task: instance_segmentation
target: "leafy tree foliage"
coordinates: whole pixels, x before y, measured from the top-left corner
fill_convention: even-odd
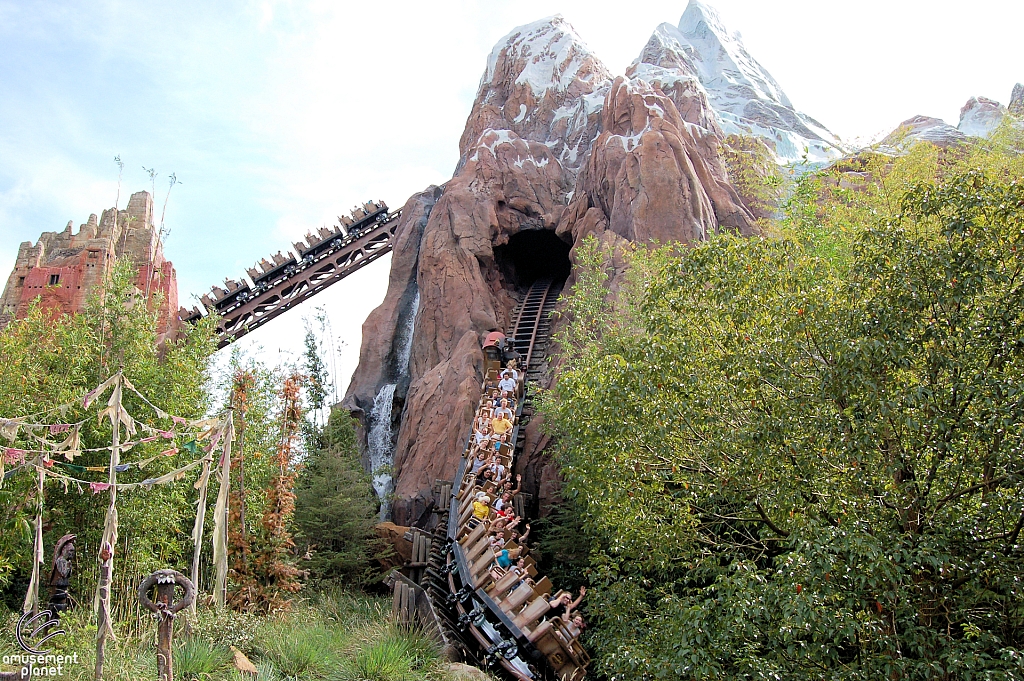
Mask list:
[[[133,285],[135,274],[129,262],[117,263],[102,293],[90,299],[85,312],[68,316],[33,304],[26,318],[13,321],[0,335],[0,416],[13,417],[36,413],[69,403],[77,404],[65,413],[49,413],[47,418],[68,423],[82,419],[81,396],[121,367],[134,385],[165,411],[191,418],[201,417],[207,409],[208,360],[213,351],[213,319],[183,329],[180,338],[157,346],[157,320]],[[190,533],[194,515],[194,490],[187,484],[159,486],[122,495],[119,501],[120,523],[119,570],[128,565],[141,572],[176,564],[185,565],[191,555]],[[47,487],[44,540],[49,557],[53,542],[67,531],[78,534],[79,556],[94,556],[102,529],[106,503],[98,497],[49,483]],[[7,481],[0,491],[0,566],[10,564],[22,574],[28,573],[32,536],[27,530],[26,514],[32,511],[34,488],[32,476],[19,475]],[[87,448],[110,446],[110,425],[91,419],[83,426],[81,446]],[[122,474],[121,481],[134,482],[166,472],[181,464],[162,458],[146,468]],[[92,588],[95,577],[88,558],[83,558],[71,590],[80,598]],[[124,398],[127,411],[142,418],[153,411],[127,391]],[[86,452],[73,463],[84,466],[103,466],[110,462],[103,452]],[[157,454],[164,446],[157,442],[136,445],[129,458],[140,459]],[[10,594],[12,603],[20,600],[24,593]]]
[[[324,445],[322,449],[308,453],[297,483],[295,521],[299,534],[297,542],[308,551],[310,572],[316,580],[344,583],[367,583],[377,576],[371,562],[384,548],[373,533],[379,506],[369,477],[360,461],[354,421],[344,410],[333,410],[321,438]]]
[[[322,438],[325,431],[323,417],[332,383],[330,374],[322,356],[325,344],[321,342],[308,319],[305,319],[306,331],[303,344],[302,368],[305,378],[305,397],[308,408],[308,415],[303,424],[303,436],[304,446],[307,451],[314,451],[325,447]],[[326,315],[319,309],[318,315],[322,329],[326,324]]]
[[[633,252],[630,280],[614,302],[606,299],[607,255],[592,241],[578,252],[579,268],[560,342],[567,361],[556,388],[543,402],[546,421],[558,440],[566,494],[578,510],[591,584],[589,613],[597,625],[590,637],[602,672],[613,678],[788,679],[880,679],[1019,678],[1024,672],[1024,539],[1024,339],[1024,191],[1013,155],[983,157],[967,152],[912,169],[893,161],[868,178],[876,198],[852,195],[814,207],[821,188],[839,189],[818,178],[797,189],[782,238],[744,240],[724,235],[686,252]],[[894,183],[893,172],[909,173],[901,191],[877,189],[881,172]],[[826,235],[821,223],[846,222],[848,230]]]
[[[766,218],[772,217],[778,210],[784,187],[783,174],[776,162],[774,154],[760,138],[737,135],[728,135],[723,141],[720,152],[729,174],[729,179],[762,227],[767,224]]]

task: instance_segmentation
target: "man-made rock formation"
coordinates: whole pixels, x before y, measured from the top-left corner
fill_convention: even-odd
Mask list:
[[[1024,86],[1016,84],[1012,92],[1009,106],[1004,106],[994,100],[984,97],[971,97],[961,109],[959,124],[955,127],[940,119],[919,115],[905,121],[880,143],[883,150],[898,151],[898,147],[904,147],[917,141],[927,141],[942,147],[946,147],[967,141],[969,137],[988,138],[1000,124],[1008,112],[1017,115],[1024,115]]]
[[[45,308],[68,313],[81,312],[87,299],[106,278],[118,258],[127,257],[137,269],[136,287],[147,304],[158,312],[158,332],[164,339],[176,330],[178,308],[176,274],[171,262],[164,259],[163,248],[153,221],[153,199],[147,191],[133,193],[125,210],[107,209],[99,219],[94,213],[75,233],[71,221],[62,232],[43,232],[36,244],[24,242],[20,245],[16,263],[0,299],[0,329],[13,319],[24,317],[32,301],[38,299]]]
[[[506,131],[521,139],[546,145],[563,169],[571,173],[579,168],[591,141],[596,135],[598,116],[611,75],[607,68],[596,58],[570,25],[560,15],[515,29],[500,41],[489,57],[476,99],[460,142],[461,159],[460,168],[485,145],[493,155],[494,144],[505,140],[504,136],[485,138],[487,130]]]
[[[617,78],[608,93],[602,115],[601,132],[593,146],[589,161],[560,231],[572,233],[574,244],[600,224],[627,241],[697,243],[722,228],[748,235],[753,232],[752,220],[727,178],[718,154],[718,138],[711,131],[684,123],[671,99],[641,79]],[[601,212],[587,220],[585,212],[593,208]]]
[[[460,159],[452,180],[409,200],[399,230],[387,299],[366,321],[360,364],[343,404],[360,417],[372,450],[383,441],[394,450],[373,463],[393,461],[395,503],[392,516],[396,523],[421,526],[430,522],[433,480],[449,475],[462,451],[481,381],[481,339],[489,330],[507,328],[516,296],[537,277],[568,269],[575,248],[590,234],[618,253],[631,244],[696,243],[724,230],[744,235],[756,234],[755,221],[731,182],[719,149],[726,134],[751,134],[767,142],[781,160],[828,160],[839,154],[837,141],[826,128],[795,109],[777,82],[746,51],[738,34],[728,33],[715,11],[697,0],[691,1],[678,25],[660,24],[624,76],[613,77],[563,18],[557,16],[515,29],[491,51],[460,145]],[[963,109],[959,129],[936,119],[919,116],[906,121],[886,142],[925,140],[947,146],[990,131],[1007,110],[992,100],[974,98]],[[558,493],[557,471],[546,451],[548,441],[536,420],[527,427],[524,453],[517,462],[527,490],[538,496],[540,509],[548,508]],[[617,254],[609,290],[616,291],[623,267]],[[1024,88],[1017,88],[1010,109],[1024,107]]]
[[[516,233],[553,231],[559,220],[598,125],[600,105],[609,82],[608,72],[561,16],[519,28],[498,44],[491,55],[460,145],[460,165],[440,197],[414,197],[415,210],[404,213],[395,247],[389,291],[384,303],[366,322],[360,363],[344,402],[368,427],[367,417],[381,388],[397,380],[385,356],[400,322],[401,300],[415,290],[419,296],[405,390],[395,390],[396,414],[402,413],[394,451],[397,503],[392,514],[398,524],[424,524],[429,517],[429,489],[435,478],[449,476],[467,434],[466,429],[479,398],[482,361],[480,337],[490,329],[507,327],[515,288],[530,282],[517,280],[516,268],[503,260],[501,249]]]
[[[811,162],[833,160],[842,154],[839,140],[820,123],[796,109],[777,82],[747,51],[739,33],[730,33],[715,10],[699,0],[691,0],[676,27],[665,23],[658,27],[648,46],[659,42],[663,49],[676,53],[677,69],[697,78],[707,94],[720,126],[726,133],[759,136],[773,149],[781,161],[800,161],[805,154]]]
[[[538,277],[568,271],[568,250],[591,232],[609,244],[697,242],[722,229],[751,235],[754,222],[729,181],[718,151],[722,133],[704,91],[677,44],[658,45],[654,37],[627,76],[614,79],[565,20],[558,16],[515,29],[492,50],[460,144],[460,161],[451,181],[410,199],[398,229],[387,298],[366,320],[359,364],[343,404],[361,419],[364,435],[371,441],[381,413],[393,415],[394,521],[402,525],[426,525],[431,518],[431,483],[450,474],[463,448],[482,379],[481,339],[489,330],[507,328],[516,294]],[[527,487],[546,505],[557,492],[557,475],[543,451],[546,442],[534,424],[527,438],[527,455],[520,459]],[[414,310],[411,347],[406,364],[401,359],[402,333]],[[393,401],[383,410],[381,399]]]
[[[881,145],[884,149],[891,148],[895,149],[919,141],[926,141],[944,147],[964,141],[967,137],[955,127],[948,124],[941,119],[919,115],[903,122],[891,133],[882,140]]]
[[[1008,110],[1013,113],[1019,115],[1024,115],[1024,85],[1016,83],[1012,91],[1010,101],[1008,105]]]
[[[701,83],[695,66],[681,41],[681,36],[676,28],[666,23],[657,27],[638,58],[627,68],[626,77],[644,80],[667,95],[674,103],[681,117],[687,122],[701,127],[720,136],[724,135],[718,117],[710,104],[708,92]]]
[[[964,135],[976,137],[988,137],[1003,119],[1007,109],[998,102],[984,97],[971,97],[961,109],[960,118],[957,128]]]

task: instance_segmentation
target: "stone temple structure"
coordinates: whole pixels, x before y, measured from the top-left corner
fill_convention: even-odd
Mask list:
[[[44,307],[55,311],[73,313],[82,310],[90,294],[105,281],[118,258],[128,258],[137,270],[136,287],[149,308],[158,311],[158,330],[161,340],[174,334],[177,324],[178,296],[175,270],[171,262],[165,259],[153,218],[153,197],[143,190],[131,196],[126,209],[118,211],[113,208],[104,210],[100,219],[94,214],[74,233],[71,221],[62,232],[43,232],[36,244],[26,241],[20,245],[15,266],[0,297],[0,328],[26,315],[31,302],[38,298]]]

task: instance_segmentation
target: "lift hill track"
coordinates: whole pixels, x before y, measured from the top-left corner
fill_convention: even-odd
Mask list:
[[[393,238],[401,215],[401,209],[390,212],[383,202],[368,202],[352,211],[352,219],[342,215],[333,229],[321,228],[317,234],[308,234],[305,242],[294,243],[294,251],[279,252],[269,260],[264,259],[253,268],[247,270],[250,281],[225,279],[225,287],[214,286],[210,293],[202,296],[201,305],[189,310],[182,308],[179,312],[180,321],[191,323],[212,312],[219,313],[222,318],[217,330],[218,348],[222,348],[391,251]]]

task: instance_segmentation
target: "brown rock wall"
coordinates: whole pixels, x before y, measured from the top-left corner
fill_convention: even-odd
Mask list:
[[[405,390],[396,390],[396,409],[402,413],[395,446],[395,523],[423,526],[430,520],[430,488],[435,478],[450,479],[463,449],[482,381],[481,339],[490,330],[508,328],[516,284],[494,251],[523,230],[551,230],[574,249],[591,233],[618,254],[610,292],[617,290],[624,267],[620,253],[632,242],[696,242],[723,228],[753,234],[753,220],[729,181],[718,151],[720,137],[702,92],[680,65],[659,56],[657,84],[671,84],[672,96],[642,77],[610,79],[608,72],[560,17],[514,30],[493,52],[460,143],[461,158],[455,175],[428,210],[421,194],[407,205],[393,258],[391,283],[384,304],[366,320],[359,367],[343,404],[365,418],[379,387],[397,379],[389,373],[389,356],[410,291],[419,291],[419,301]],[[558,499],[559,478],[538,420],[528,428],[525,452],[516,466],[545,514]],[[686,118],[678,113],[677,100],[686,106]]]
[[[671,99],[642,80],[632,80],[619,77],[611,86],[603,108],[601,132],[593,146],[588,164],[580,179],[580,189],[566,213],[570,219],[558,230],[572,232],[576,238],[594,230],[602,221],[599,215],[586,215],[593,208],[599,209],[610,230],[626,240],[650,243],[694,243],[704,240],[721,228],[731,229],[743,234],[754,233],[754,221],[730,183],[718,152],[718,138],[699,127],[683,121]],[[578,230],[568,222],[581,214],[588,226]]]
[[[405,204],[400,222],[396,230],[395,243],[392,253],[388,291],[382,304],[372,312],[363,323],[359,363],[352,377],[342,406],[358,417],[365,429],[366,417],[381,386],[389,381],[388,370],[393,366],[396,352],[395,341],[401,321],[401,313],[416,285],[420,246],[427,220],[441,192],[440,187],[432,186],[426,190],[413,196]]]

